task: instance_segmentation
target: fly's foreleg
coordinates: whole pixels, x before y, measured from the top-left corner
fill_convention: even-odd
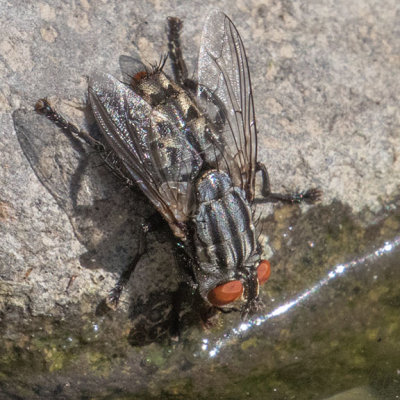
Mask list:
[[[121,275],[114,288],[110,291],[108,296],[106,300],[106,303],[110,309],[116,309],[118,305],[120,297],[124,288],[127,284],[130,278],[141,258],[145,253],[147,248],[146,244],[147,242],[146,238],[148,233],[154,231],[159,228],[165,224],[165,222],[159,213],[156,213],[149,218],[145,223],[141,224],[141,228],[139,234],[138,246],[137,251],[131,263],[126,266]]]
[[[270,182],[268,172],[264,164],[257,162],[257,171],[260,171],[262,176],[262,187],[261,191],[263,198],[259,199],[255,199],[255,203],[273,202],[277,202],[279,201],[293,204],[303,202],[310,204],[317,202],[322,197],[322,190],[314,188],[301,192],[289,194],[285,194],[275,193],[271,192]]]
[[[118,307],[119,300],[124,288],[128,282],[130,278],[141,258],[146,251],[146,237],[151,228],[149,223],[145,223],[141,225],[139,237],[139,242],[137,251],[131,263],[126,266],[114,288],[110,291],[106,299],[106,303],[108,307],[114,310]]]

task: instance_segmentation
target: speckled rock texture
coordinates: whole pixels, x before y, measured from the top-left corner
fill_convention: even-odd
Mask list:
[[[349,398],[394,399],[400,395],[400,320],[398,316],[400,293],[400,214],[398,210],[400,171],[400,3],[395,0],[319,1],[253,0],[245,2],[155,1],[0,1],[0,301],[0,399],[211,399],[306,399]],[[47,96],[61,113],[83,129],[96,133],[95,123],[86,104],[88,77],[99,70],[120,77],[119,56],[132,54],[154,64],[167,52],[166,16],[180,16],[184,22],[182,47],[190,72],[194,74],[204,18],[211,8],[219,8],[230,16],[241,33],[249,59],[259,134],[259,160],[267,164],[274,192],[286,192],[317,186],[323,190],[323,202],[314,206],[284,206],[277,204],[260,206],[265,254],[271,259],[273,274],[260,295],[266,307],[247,323],[235,313],[220,316],[211,327],[203,327],[195,316],[196,303],[188,292],[180,340],[169,336],[169,318],[182,277],[173,254],[173,244],[166,229],[149,234],[148,249],[123,295],[118,312],[104,310],[104,298],[135,253],[140,225],[154,212],[143,195],[128,188],[111,173],[93,150],[67,135],[33,109],[36,100]]]

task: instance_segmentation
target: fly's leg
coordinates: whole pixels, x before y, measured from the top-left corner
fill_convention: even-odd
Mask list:
[[[256,272],[249,270],[249,278],[247,282],[247,301],[241,311],[241,316],[242,320],[245,320],[259,310],[262,309],[262,302],[259,298],[258,293],[259,289],[259,285]]]
[[[189,242],[185,244],[177,240],[175,248],[175,256],[182,275],[182,281],[174,295],[172,305],[173,303],[173,310],[171,314],[171,319],[170,332],[171,338],[175,341],[179,339],[181,326],[181,317],[182,305],[188,301],[191,303],[191,309],[196,311],[196,315],[200,320],[204,327],[211,327],[213,318],[217,313],[217,309],[206,304],[198,292],[198,288],[193,271],[196,266],[196,262],[188,253],[193,252],[193,244]]]
[[[174,342],[179,341],[181,330],[181,316],[182,306],[185,302],[188,296],[189,287],[187,282],[181,282],[178,287],[177,291],[173,294],[172,299],[172,306],[171,317],[169,323],[169,333],[170,339]]]
[[[283,194],[275,193],[271,192],[269,176],[265,165],[259,162],[257,164],[257,171],[260,171],[262,175],[262,187],[261,191],[263,198],[259,199],[255,199],[255,203],[273,202],[277,202],[279,201],[293,204],[303,202],[310,204],[314,203],[320,200],[323,192],[319,189],[313,188],[302,192],[290,194]]]
[[[114,152],[107,149],[103,143],[95,139],[87,132],[80,129],[66,119],[54,109],[47,99],[39,99],[35,105],[35,111],[45,116],[64,131],[66,134],[84,141],[99,154],[109,169],[120,179],[129,186],[133,186],[134,184],[132,180],[127,176],[129,175],[125,170],[125,168]]]
[[[193,80],[188,78],[188,71],[183,57],[180,40],[180,33],[183,26],[183,22],[179,18],[175,17],[167,17],[168,27],[168,55],[171,60],[172,64],[172,69],[175,81],[188,89],[193,91],[197,89],[197,85]]]
[[[147,246],[146,245],[146,238],[148,233],[154,231],[159,228],[165,225],[165,222],[159,213],[156,213],[149,218],[145,223],[141,224],[141,227],[139,235],[139,239],[138,248],[134,258],[131,263],[126,266],[121,275],[114,288],[110,291],[106,301],[107,306],[112,309],[116,309],[118,305],[120,297],[124,288],[130,279],[130,278],[141,258],[145,254]]]
[[[117,308],[119,301],[121,295],[124,288],[128,282],[130,278],[141,258],[146,251],[146,238],[147,234],[151,229],[150,223],[145,223],[141,225],[138,248],[137,252],[134,258],[130,264],[125,268],[115,286],[109,293],[106,300],[106,303],[108,307],[114,310]]]
[[[171,60],[172,64],[172,68],[175,80],[178,84],[183,85],[187,79],[188,74],[186,65],[183,58],[180,41],[180,32],[184,23],[177,17],[168,17],[168,42],[169,56]]]
[[[218,308],[206,304],[199,294],[195,276],[193,271],[196,267],[196,262],[188,253],[194,253],[194,244],[189,241],[188,243],[184,244],[182,242],[178,241],[175,248],[175,256],[184,278],[179,290],[176,294],[174,300],[174,310],[171,333],[175,332],[170,336],[175,337],[179,337],[180,323],[180,309],[183,302],[183,293],[188,290],[191,293],[192,309],[196,311],[199,318],[202,324],[205,328],[209,328],[213,326],[214,322],[214,318],[218,312]]]
[[[87,132],[79,129],[73,124],[68,121],[51,106],[47,99],[41,99],[36,102],[35,107],[35,111],[45,116],[59,127],[65,132],[72,135],[73,137],[77,137],[83,140],[92,147],[98,151],[104,151],[104,146],[100,142],[96,140]]]

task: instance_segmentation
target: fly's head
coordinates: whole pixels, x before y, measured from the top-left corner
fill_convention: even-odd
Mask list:
[[[270,274],[270,262],[259,258],[256,254],[257,260],[253,260],[235,271],[234,270],[224,271],[217,267],[208,265],[199,264],[196,272],[196,276],[200,294],[205,301],[212,306],[224,312],[236,311],[240,311],[242,319],[244,319],[258,310],[261,303],[259,299],[259,287],[265,283],[269,278]]]

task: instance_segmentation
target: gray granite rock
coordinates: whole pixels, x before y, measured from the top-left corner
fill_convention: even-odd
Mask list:
[[[0,397],[32,399],[57,398],[186,398],[321,399],[360,386],[380,400],[399,394],[399,314],[399,220],[398,204],[400,169],[400,53],[399,2],[395,0],[321,1],[258,1],[242,2],[214,1],[168,2],[43,1],[33,2],[0,0],[0,119],[0,359]],[[144,196],[126,187],[111,174],[93,151],[69,137],[32,109],[37,99],[48,95],[57,108],[80,127],[94,132],[96,128],[86,104],[87,78],[97,70],[120,76],[118,56],[136,54],[153,63],[166,53],[166,17],[173,14],[184,19],[183,50],[190,69],[194,72],[202,26],[209,7],[218,7],[232,18],[242,35],[250,62],[259,134],[259,159],[267,164],[275,192],[320,186],[324,193],[322,204],[310,207],[269,205],[261,207],[266,251],[272,258],[273,274],[262,292],[266,310],[248,324],[243,324],[237,315],[223,315],[210,330],[204,330],[189,310],[179,343],[168,342],[168,318],[181,278],[166,231],[149,235],[148,251],[135,272],[116,313],[106,313],[102,307],[103,299],[135,252],[140,223],[153,213]],[[150,338],[137,346],[147,332]],[[188,299],[187,308],[196,307]]]

